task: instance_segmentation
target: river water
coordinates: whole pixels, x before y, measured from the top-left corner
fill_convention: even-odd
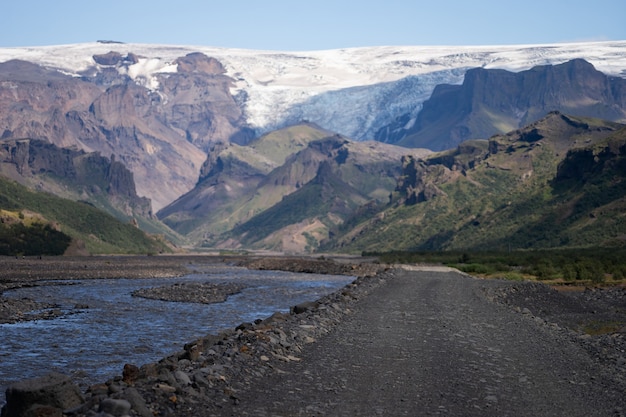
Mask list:
[[[9,384],[18,380],[44,375],[52,371],[68,374],[83,388],[90,384],[103,382],[116,375],[121,375],[124,364],[129,363],[141,366],[181,350],[184,344],[197,338],[235,327],[239,324],[265,318],[278,311],[287,312],[291,306],[304,301],[315,300],[348,284],[354,277],[266,271],[253,271],[237,267],[205,265],[196,268],[193,274],[177,278],[139,279],[102,279],[65,282],[52,281],[39,286],[4,292],[4,296],[12,298],[27,297],[37,301],[57,304],[66,314],[56,319],[0,325],[0,406],[4,401],[4,393]],[[206,304],[170,302],[132,297],[131,293],[137,289],[168,285],[180,282],[237,282],[247,286],[241,293],[231,296],[224,303]],[[89,308],[75,308],[83,304]]]

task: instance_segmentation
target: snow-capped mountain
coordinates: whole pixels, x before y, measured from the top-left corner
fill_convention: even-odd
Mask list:
[[[216,59],[224,66],[227,75],[236,80],[231,90],[242,107],[247,124],[259,134],[304,120],[359,140],[373,139],[376,132],[399,116],[409,114],[415,116],[438,84],[461,84],[466,70],[479,67],[522,71],[538,65],[557,64],[576,58],[582,58],[607,75],[626,77],[626,41],[559,44],[498,46],[416,46],[355,48],[323,51],[287,52],[230,49],[195,46],[173,46],[115,43],[98,43],[22,48],[0,48],[0,62],[16,59],[28,61],[75,76],[102,70],[93,57],[113,51],[123,55],[132,54],[136,59],[115,66],[118,72],[167,99],[167,94],[160,90],[159,76],[177,72],[176,60],[190,53],[199,52]]]

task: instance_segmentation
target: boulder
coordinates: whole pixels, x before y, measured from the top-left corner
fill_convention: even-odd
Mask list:
[[[139,378],[140,374],[140,370],[137,366],[130,364],[125,364],[123,370],[123,380],[126,384],[131,385]]]
[[[117,417],[122,417],[128,415],[131,408],[131,405],[129,401],[122,399],[117,399],[107,398],[100,403],[99,411]]]
[[[44,409],[58,413],[68,409],[74,408],[80,405],[84,402],[81,392],[77,385],[73,383],[69,377],[58,373],[52,373],[45,376],[36,378],[28,379],[13,384],[6,390],[6,403],[0,415],[2,417],[24,417],[37,414],[35,413],[36,409]]]
[[[292,308],[292,312],[295,314],[299,314],[312,310],[316,309],[320,306],[318,302],[304,302],[297,305]]]

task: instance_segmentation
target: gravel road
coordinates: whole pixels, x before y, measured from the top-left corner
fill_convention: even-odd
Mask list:
[[[300,356],[301,360],[285,364],[257,384],[238,393],[238,400],[220,411],[221,415],[271,416],[370,416],[374,415],[397,416],[620,416],[626,412],[626,393],[623,382],[613,369],[600,362],[565,332],[559,332],[542,320],[489,300],[486,289],[510,284],[504,282],[479,280],[456,272],[395,270],[395,276],[358,303],[333,331],[305,349]]]

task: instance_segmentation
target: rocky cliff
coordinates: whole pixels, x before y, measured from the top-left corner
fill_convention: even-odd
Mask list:
[[[538,66],[529,70],[516,73],[503,70],[476,68],[467,71],[462,85],[438,85],[410,127],[406,129],[408,116],[378,132],[381,140],[385,134],[388,142],[410,147],[424,147],[435,150],[449,149],[468,139],[485,139],[495,134],[504,133],[525,126],[543,117],[551,111],[557,110],[567,114],[600,118],[615,121],[626,121],[626,80],[619,77],[610,77],[598,71],[589,63],[579,58],[559,65]]]

